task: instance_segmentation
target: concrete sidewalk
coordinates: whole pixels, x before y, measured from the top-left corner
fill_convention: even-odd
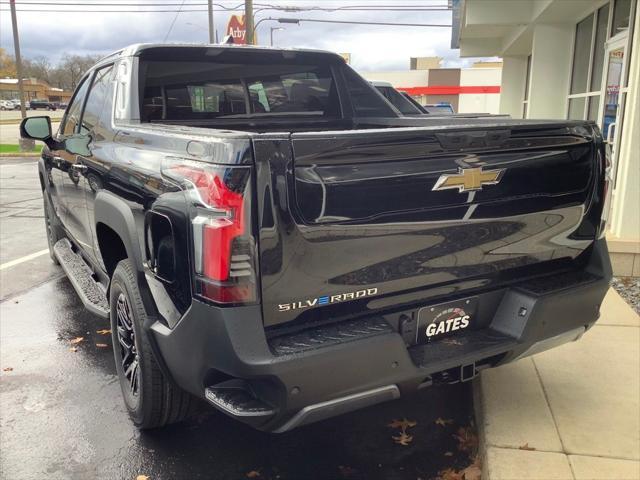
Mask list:
[[[481,437],[484,480],[523,479],[548,480],[552,479],[601,480],[640,479],[640,318],[612,288],[603,302],[601,320],[580,340],[500,368],[484,371],[475,385],[476,414]]]

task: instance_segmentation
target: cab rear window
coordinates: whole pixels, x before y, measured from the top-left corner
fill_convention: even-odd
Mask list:
[[[306,116],[331,118],[340,117],[340,112],[336,88],[331,68],[327,65],[282,64],[254,65],[218,62],[214,60],[204,61],[172,61],[152,60],[144,62],[143,94],[141,105],[142,121],[150,122],[168,120],[199,120],[240,117]]]

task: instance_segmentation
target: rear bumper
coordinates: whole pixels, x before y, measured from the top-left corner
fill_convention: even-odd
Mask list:
[[[184,389],[213,403],[207,387],[222,380],[241,379],[252,395],[269,406],[268,414],[236,415],[233,409],[221,408],[227,413],[261,430],[278,432],[408,394],[438,381],[452,382],[470,379],[482,368],[508,362],[578,338],[597,320],[601,303],[609,287],[611,272],[606,245],[603,240],[596,243],[586,270],[518,284],[491,294],[497,306],[481,328],[456,337],[456,342],[438,341],[423,345],[408,346],[400,333],[382,318],[355,320],[337,332],[334,328],[325,336],[319,328],[309,332],[309,342],[299,333],[289,342],[281,337],[276,341],[266,337],[259,305],[224,310],[196,301],[172,331],[157,321],[151,328],[159,351],[174,381]]]

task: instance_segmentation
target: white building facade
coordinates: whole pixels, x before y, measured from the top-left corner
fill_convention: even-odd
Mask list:
[[[499,110],[516,118],[591,119],[600,126],[611,153],[615,183],[607,238],[615,274],[640,276],[640,77],[639,7],[636,0],[452,0],[454,7],[454,30],[451,47],[460,48],[461,57],[499,56],[504,59]]]
[[[390,82],[396,89],[407,92],[421,104],[450,103],[456,113],[485,113],[498,114],[500,107],[500,89],[502,68],[435,68],[419,70],[359,72],[367,79]]]

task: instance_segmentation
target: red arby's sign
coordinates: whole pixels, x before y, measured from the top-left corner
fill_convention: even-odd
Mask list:
[[[231,35],[233,38],[233,44],[246,44],[246,32],[245,19],[244,15],[232,15],[228,23],[226,31],[226,35]]]

